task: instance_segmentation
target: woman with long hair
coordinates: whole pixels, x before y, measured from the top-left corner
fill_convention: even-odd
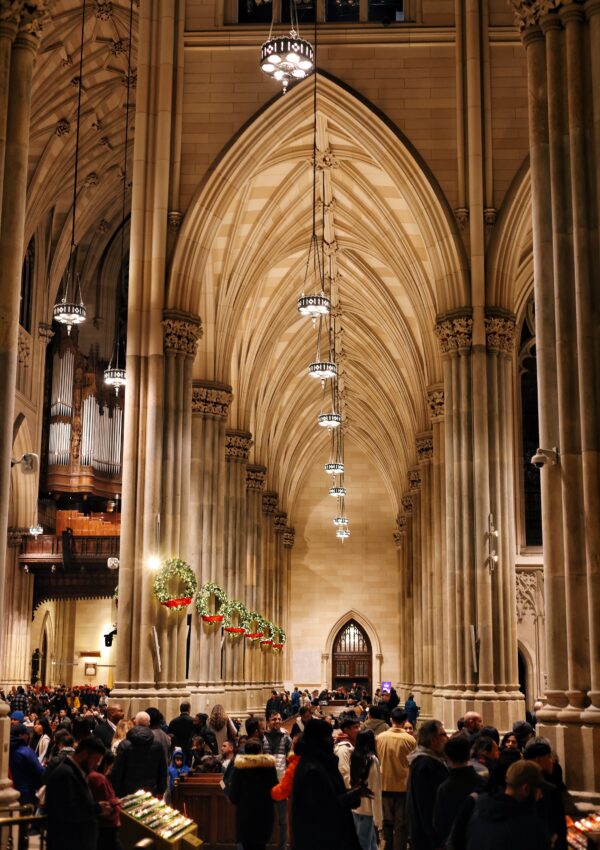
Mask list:
[[[213,732],[217,740],[218,752],[220,752],[222,744],[227,740],[233,741],[237,736],[237,731],[233,723],[228,716],[221,704],[216,704],[213,708],[207,724],[207,729]]]
[[[125,741],[128,731],[133,727],[133,723],[131,720],[121,719],[117,724],[111,745],[111,749],[113,753],[116,753],[119,746],[124,739]]]
[[[45,765],[49,757],[52,744],[52,732],[48,718],[45,715],[36,719],[33,730],[34,732],[30,742],[30,746],[34,751],[41,765]]]
[[[350,769],[351,787],[367,787],[372,793],[372,797],[362,797],[360,806],[353,810],[353,815],[358,837],[362,850],[378,850],[378,834],[382,827],[383,822],[381,778],[381,768],[376,753],[375,735],[371,729],[363,729],[357,733],[354,749],[350,757]]]

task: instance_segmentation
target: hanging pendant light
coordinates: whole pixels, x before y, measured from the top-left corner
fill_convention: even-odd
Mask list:
[[[316,361],[311,363],[308,368],[308,373],[310,376],[324,381],[333,378],[337,375],[337,367],[332,361],[327,360],[325,361]]]
[[[120,296],[123,282],[124,250],[124,240],[126,213],[127,181],[127,163],[129,128],[130,94],[131,78],[132,78],[131,67],[132,34],[133,28],[133,0],[130,0],[129,24],[128,61],[126,93],[125,124],[125,139],[123,159],[123,185],[122,208],[120,270],[118,294]],[[120,298],[117,298],[117,315],[115,325],[115,333],[116,337],[114,354],[115,358],[114,366],[112,355],[108,367],[104,372],[104,381],[106,385],[114,387],[116,396],[118,396],[120,389],[126,385],[125,352],[123,351],[121,363],[120,358],[121,352],[120,313],[118,309]]]
[[[334,475],[340,475],[344,473],[344,464],[340,462],[335,461],[329,462],[324,465],[324,471],[329,474]]]
[[[350,532],[349,528],[345,527],[340,527],[336,532],[336,537],[342,539],[342,541],[350,537]]]
[[[285,94],[290,84],[305,78],[315,70],[315,53],[311,44],[306,40],[300,37],[297,12],[295,0],[289,0],[291,28],[289,34],[285,35],[273,36],[273,24],[272,22],[268,40],[261,45],[260,60],[261,70],[268,76],[276,80],[282,84],[283,93]]]
[[[318,423],[321,427],[332,428],[336,428],[340,426],[342,422],[342,418],[341,415],[335,412],[331,412],[327,413],[321,413],[318,417]]]
[[[86,2],[84,0],[82,7],[80,55],[78,85],[77,114],[75,156],[73,190],[73,204],[71,246],[69,262],[65,278],[62,297],[58,299],[53,308],[53,319],[58,323],[66,326],[69,336],[73,327],[86,321],[86,309],[83,301],[79,279],[76,273],[76,256],[77,252],[76,231],[77,187],[78,178],[80,129],[81,121],[81,99],[83,84],[83,62]]]
[[[341,486],[332,486],[329,490],[329,495],[336,497],[345,497],[347,493],[346,487],[339,485]]]
[[[349,519],[348,521],[348,517],[341,515],[333,518],[333,523],[334,525],[339,527],[348,525]]]

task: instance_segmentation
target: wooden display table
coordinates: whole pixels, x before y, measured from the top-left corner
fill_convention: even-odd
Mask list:
[[[140,799],[139,805],[129,806],[129,811],[125,808],[120,812],[121,826],[119,836],[124,850],[132,850],[139,841],[146,838],[151,838],[154,843],[155,850],[194,850],[204,844],[197,836],[197,824],[191,821],[185,821],[175,809],[167,806],[161,801],[145,793]],[[161,817],[176,825],[171,827],[167,824],[161,826],[158,822]],[[122,800],[125,807],[136,795],[130,795]]]

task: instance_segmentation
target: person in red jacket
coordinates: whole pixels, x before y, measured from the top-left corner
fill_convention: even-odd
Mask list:
[[[120,819],[119,814],[121,806],[120,800],[116,795],[109,778],[116,756],[110,750],[105,754],[97,771],[90,772],[88,776],[88,784],[95,802],[107,801],[111,807],[107,813],[100,816],[99,824],[97,850],[121,850],[122,846],[118,837],[118,831],[120,827]]]

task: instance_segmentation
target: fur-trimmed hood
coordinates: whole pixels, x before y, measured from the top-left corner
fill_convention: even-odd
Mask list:
[[[272,755],[266,754],[240,754],[235,757],[234,767],[238,769],[266,768],[275,767],[276,765],[276,760]]]

